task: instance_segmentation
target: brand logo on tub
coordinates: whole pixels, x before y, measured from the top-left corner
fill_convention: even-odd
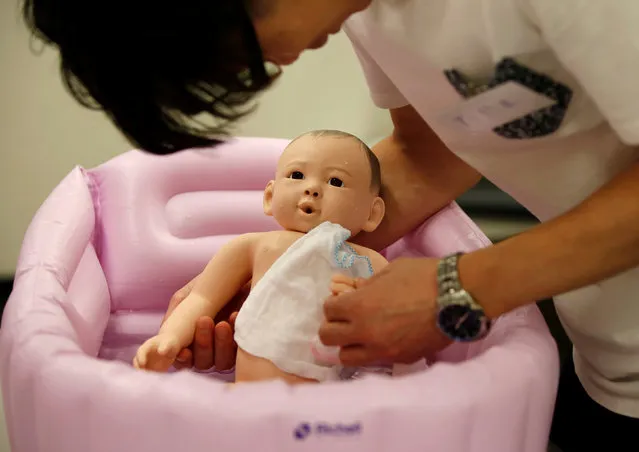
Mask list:
[[[293,434],[294,438],[298,440],[303,440],[312,435],[317,436],[352,436],[359,435],[362,429],[361,424],[357,422],[350,424],[336,423],[334,424],[323,422],[312,423],[302,422],[294,429]]]

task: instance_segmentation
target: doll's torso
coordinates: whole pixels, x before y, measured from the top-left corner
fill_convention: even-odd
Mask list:
[[[253,257],[253,271],[252,275],[251,288],[255,287],[270,268],[290,247],[294,243],[300,238],[304,236],[304,233],[293,231],[270,231],[262,234],[256,242]]]
[[[274,231],[261,234],[254,243],[253,254],[253,270],[250,290],[254,292],[259,283],[272,284],[272,273],[268,282],[263,278],[276,263],[296,242],[308,234],[292,231]],[[238,346],[235,377],[237,382],[257,381],[275,378],[282,378],[289,383],[312,382],[318,381],[290,373],[284,372],[271,360],[251,354],[240,345],[244,343],[240,339]],[[309,301],[304,294],[300,300],[290,298],[290,294],[279,296],[271,300],[270,290],[258,289],[253,296],[257,296],[252,303],[251,311],[267,311],[272,309],[262,303],[276,303],[272,308],[281,313],[277,317],[283,321],[289,315],[308,315],[307,311],[300,306]],[[269,331],[273,332],[287,326],[294,328],[287,320],[282,324],[269,326],[263,325],[266,320],[259,320],[260,328],[267,329],[258,333],[254,319],[250,320],[250,327],[245,319],[241,319],[241,315],[252,317],[257,314],[249,314],[242,312],[242,308],[238,317],[240,325],[236,322],[236,340],[239,326],[241,329],[241,336],[248,334],[252,336],[259,335],[261,341],[269,341]],[[375,252],[369,249],[348,243],[351,248],[358,254],[373,260]],[[303,261],[311,267],[316,266],[323,261],[321,257],[318,261],[310,262],[313,258],[309,256]],[[326,281],[326,292],[329,293],[330,281]],[[293,305],[298,301],[302,304],[298,306]],[[256,304],[262,306],[256,308]],[[292,274],[291,278],[297,277]],[[322,299],[316,302],[321,303]]]
[[[305,235],[305,233],[294,231],[273,231],[262,233],[256,242],[253,255],[253,271],[252,275],[251,288],[254,288],[277,260],[299,239]],[[374,259],[375,252],[367,248],[347,242],[359,255],[365,256],[370,259]]]

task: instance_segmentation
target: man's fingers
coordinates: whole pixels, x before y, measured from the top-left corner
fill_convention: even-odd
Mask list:
[[[193,345],[193,363],[195,368],[199,370],[206,370],[211,368],[214,363],[214,336],[213,331],[214,327],[213,320],[209,317],[201,317],[197,322]]]
[[[231,326],[228,322],[220,322],[215,327],[215,365],[216,369],[221,371],[230,369],[235,365],[236,351],[236,346],[233,339],[233,330]]]
[[[181,350],[178,354],[174,363],[174,367],[179,370],[185,368],[190,369],[193,365],[193,355],[190,349],[186,348]]]
[[[136,356],[136,364],[138,368],[144,368],[146,365],[147,359],[146,361],[146,356],[144,356],[143,354],[141,355]]]
[[[369,365],[375,361],[375,357],[371,350],[361,345],[354,345],[341,348],[339,356],[340,362],[345,366],[362,366]]]
[[[345,292],[341,294],[328,297],[324,303],[323,310],[325,318],[329,321],[348,321],[352,319],[356,313],[352,312],[355,305],[360,296],[355,292]]]
[[[235,323],[238,313],[237,311],[236,311],[232,313],[229,318],[229,323],[232,329],[236,328],[235,327]]]
[[[345,346],[359,343],[360,338],[352,324],[347,322],[325,322],[320,326],[319,337],[322,343],[327,346]]]

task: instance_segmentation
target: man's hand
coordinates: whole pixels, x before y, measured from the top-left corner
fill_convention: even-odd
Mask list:
[[[234,331],[234,322],[240,307],[248,295],[250,288],[250,282],[218,313],[215,320],[208,317],[201,317],[197,322],[193,342],[189,348],[182,349],[177,356],[173,366],[177,369],[190,368],[194,367],[199,370],[206,370],[215,366],[216,370],[221,371],[232,369],[235,364],[237,345],[233,339]],[[172,296],[166,313],[162,322],[163,323],[171,313],[190,293],[196,281],[197,276]]]
[[[437,287],[436,276],[437,260],[426,258],[403,258],[394,261],[368,280],[357,280],[355,289],[329,298],[324,305],[325,322],[321,325],[319,335],[323,345],[341,347],[340,360],[344,365],[351,366],[369,365],[375,362],[402,363],[412,363],[423,357],[428,358],[452,342],[436,327],[436,305]]]

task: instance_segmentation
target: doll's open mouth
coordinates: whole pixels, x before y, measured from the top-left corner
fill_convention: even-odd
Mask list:
[[[314,213],[316,213],[316,209],[309,203],[303,203],[299,205],[299,209],[306,214],[310,215]]]

